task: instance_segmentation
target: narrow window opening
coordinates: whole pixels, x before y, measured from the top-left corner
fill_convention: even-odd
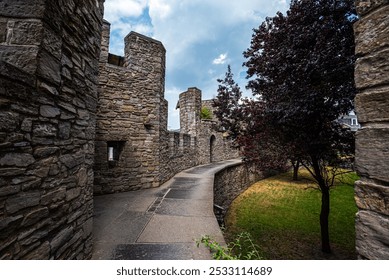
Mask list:
[[[125,141],[108,141],[107,144],[107,158],[109,167],[114,167],[118,165],[120,158],[122,152],[125,144]]]

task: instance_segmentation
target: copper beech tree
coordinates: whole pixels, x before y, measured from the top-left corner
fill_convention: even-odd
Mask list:
[[[250,47],[244,52],[245,62],[249,79],[247,87],[252,91],[254,98],[250,100],[242,100],[237,92],[237,88],[229,67],[225,80],[219,80],[218,96],[215,101],[216,115],[223,123],[242,148],[245,160],[254,162],[261,168],[280,168],[286,159],[301,163],[312,175],[322,194],[320,219],[322,246],[322,252],[331,253],[329,233],[330,189],[334,184],[335,176],[340,174],[346,161],[352,160],[354,151],[354,136],[352,132],[342,127],[337,120],[341,115],[349,113],[353,108],[353,101],[356,91],[354,81],[354,38],[352,24],[357,19],[353,0],[292,0],[286,15],[279,12],[273,17],[268,18],[254,31]]]

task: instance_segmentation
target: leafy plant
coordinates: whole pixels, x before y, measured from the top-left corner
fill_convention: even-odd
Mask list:
[[[246,232],[243,232],[237,235],[236,239],[227,244],[227,246],[223,246],[214,240],[208,235],[201,236],[201,239],[196,241],[198,248],[202,243],[208,248],[212,254],[213,258],[217,260],[254,260],[263,259],[260,255],[258,250],[258,246],[252,240],[250,233]]]
[[[211,110],[207,107],[203,107],[201,108],[200,117],[202,119],[211,120],[212,118],[212,114]]]

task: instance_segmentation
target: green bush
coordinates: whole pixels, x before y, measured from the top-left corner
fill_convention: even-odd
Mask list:
[[[203,107],[201,108],[200,117],[202,119],[211,120],[212,118],[212,114],[211,110],[207,107]]]

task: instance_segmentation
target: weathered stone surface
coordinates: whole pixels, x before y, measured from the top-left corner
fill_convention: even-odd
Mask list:
[[[28,18],[32,17],[35,18],[39,18],[43,17],[44,12],[45,8],[45,0],[17,0],[19,1],[11,0],[4,0],[0,2],[0,16],[6,16],[19,17]]]
[[[62,46],[62,38],[57,34],[51,30],[47,29],[44,30],[43,38],[43,42],[42,47],[47,51],[54,57],[59,60],[61,60],[62,54],[61,48]]]
[[[66,187],[62,187],[60,188],[49,192],[41,196],[41,204],[45,206],[50,205],[52,205],[64,200],[66,196]]]
[[[51,155],[56,153],[56,152],[60,150],[59,147],[37,147],[39,148],[35,148],[33,152],[34,157],[38,158],[42,158],[47,157]]]
[[[51,86],[43,82],[40,82],[39,85],[39,89],[46,93],[48,93],[52,95],[57,96],[59,95],[59,93],[56,87]]]
[[[12,112],[8,111],[0,111],[0,130],[3,131],[10,132],[15,131],[15,130],[19,124],[19,114],[17,113]]]
[[[389,112],[387,109],[389,106],[389,87],[384,87],[380,88],[377,88],[373,90],[366,90],[356,96],[355,102],[358,110],[358,121],[361,123],[365,123],[369,121],[372,122],[382,122],[389,121]]]
[[[32,130],[32,119],[30,118],[26,118],[24,119],[23,120],[21,126],[21,130],[25,132],[31,132]]]
[[[20,186],[8,186],[2,185],[0,188],[0,197],[7,196],[9,196],[17,193],[20,192],[21,188]]]
[[[34,74],[36,70],[36,66],[38,50],[38,47],[34,46],[6,46],[0,45],[0,61],[4,61],[12,65],[17,67],[30,74]]]
[[[386,47],[389,47],[389,43],[387,39],[389,32],[389,7],[387,6],[382,8],[379,12],[371,14],[359,20],[354,26],[356,39],[356,48],[355,52],[359,55],[364,54],[369,54],[379,50]]]
[[[0,70],[1,76],[13,79],[19,81],[25,85],[34,86],[35,82],[33,76],[10,64],[3,60],[0,60]],[[6,89],[8,90],[8,96],[12,96],[17,94],[18,97],[23,98],[22,92],[28,90],[22,86],[15,85],[11,82],[4,79],[0,78],[2,83],[0,89],[1,95],[6,94],[7,96],[7,93],[3,93],[2,90]]]
[[[7,34],[7,20],[5,19],[0,19],[0,43],[2,43],[6,42]]]
[[[224,223],[224,217],[230,205],[235,198],[244,191],[250,186],[254,183],[263,178],[262,174],[255,174],[251,172],[248,167],[243,164],[238,164],[240,165],[230,166],[215,174],[214,183],[214,204],[217,205],[218,209],[215,213],[220,224]]]
[[[8,177],[9,176],[14,176],[23,175],[25,172],[25,168],[0,168],[0,176]]]
[[[80,195],[81,191],[81,188],[73,188],[69,190],[67,190],[66,195],[66,201],[70,201],[76,198]]]
[[[67,241],[70,239],[73,232],[73,227],[69,227],[64,229],[56,235],[50,243],[51,250],[54,252]]]
[[[13,196],[9,197],[6,201],[6,211],[12,214],[20,210],[30,207],[36,206],[39,204],[40,200],[40,193],[38,192],[23,192]]]
[[[46,105],[42,105],[40,108],[40,114],[44,117],[52,118],[57,117],[61,113],[59,108],[58,108],[51,106]]]
[[[47,241],[46,241],[33,251],[30,253],[24,256],[23,259],[28,260],[48,260],[50,255],[50,243]]]
[[[19,222],[23,219],[23,216],[21,215],[15,215],[17,216],[5,217],[7,218],[2,217],[0,220],[0,235],[2,238],[6,237],[6,236],[10,230],[9,227],[13,225],[10,224],[14,223],[16,224]]]
[[[34,157],[30,154],[24,153],[8,153],[1,157],[0,158],[0,167],[3,166],[11,166],[22,167],[26,167],[30,165],[35,162],[35,161]]]
[[[367,88],[373,86],[384,85],[389,83],[389,76],[385,74],[389,72],[389,66],[386,62],[386,59],[389,55],[389,48],[378,52],[373,55],[369,56],[365,56],[361,58],[357,59],[355,70],[355,82],[357,87],[362,89]]]
[[[44,51],[40,53],[38,66],[37,73],[42,77],[49,80],[58,85],[60,83],[61,79],[61,66],[60,61],[59,61],[54,57],[45,51]]]
[[[67,155],[64,155],[59,158],[62,163],[66,165],[66,167],[70,169],[75,167],[81,164],[84,160],[85,159],[81,156],[74,156],[70,154],[65,154]]]
[[[357,215],[356,222],[356,230],[358,233],[356,237],[356,248],[359,255],[363,258],[381,260],[388,260],[389,258],[389,239],[388,231],[389,225],[389,217],[387,216],[380,215],[370,211],[359,211]]]
[[[359,174],[365,177],[376,179],[384,181],[389,182],[389,173],[382,171],[387,170],[387,166],[389,166],[389,143],[387,139],[389,139],[389,127],[375,127],[373,128],[364,128],[357,133],[356,152],[356,168]]]
[[[388,208],[389,198],[389,176],[387,171],[389,164],[389,137],[388,112],[389,96],[388,92],[389,86],[389,65],[388,61],[389,49],[389,37],[388,29],[389,19],[388,15],[389,7],[389,0],[373,0],[371,1],[357,1],[357,8],[360,15],[359,22],[355,25],[356,43],[356,50],[359,57],[356,63],[355,80],[359,92],[356,98],[356,111],[363,128],[357,133],[356,142],[356,168],[362,179],[356,183],[356,202],[359,209],[356,221],[356,249],[360,258],[375,259],[389,259],[389,212]]]
[[[34,137],[52,137],[56,136],[57,130],[57,129],[53,124],[47,123],[40,123],[42,124],[37,124],[33,125],[33,133]]]
[[[380,7],[388,4],[389,2],[388,0],[356,0],[355,3],[357,11],[359,15],[364,15]]]
[[[86,201],[92,201],[91,187],[93,179],[93,142],[97,101],[97,82],[99,47],[104,0],[67,1],[23,0],[1,0],[0,5],[0,107],[0,150],[0,224],[5,227],[0,230],[0,258],[20,259],[89,258],[91,254],[91,235],[82,235],[84,223],[92,217],[93,213]],[[87,130],[89,140],[84,139]]]
[[[24,45],[40,45],[42,38],[42,34],[43,28],[41,20],[33,21],[23,21],[19,20],[15,21],[11,20],[8,23],[8,33],[9,35],[7,39],[7,44]],[[10,31],[12,34],[11,36]]]
[[[369,210],[389,216],[389,188],[387,187],[378,185],[373,183],[369,183],[361,181],[357,181],[355,185],[355,197],[358,208],[362,210]]]
[[[48,216],[49,212],[49,210],[47,207],[43,207],[43,208],[36,209],[32,211],[26,215],[25,216],[21,224],[21,226],[27,226],[32,225],[44,218]]]

